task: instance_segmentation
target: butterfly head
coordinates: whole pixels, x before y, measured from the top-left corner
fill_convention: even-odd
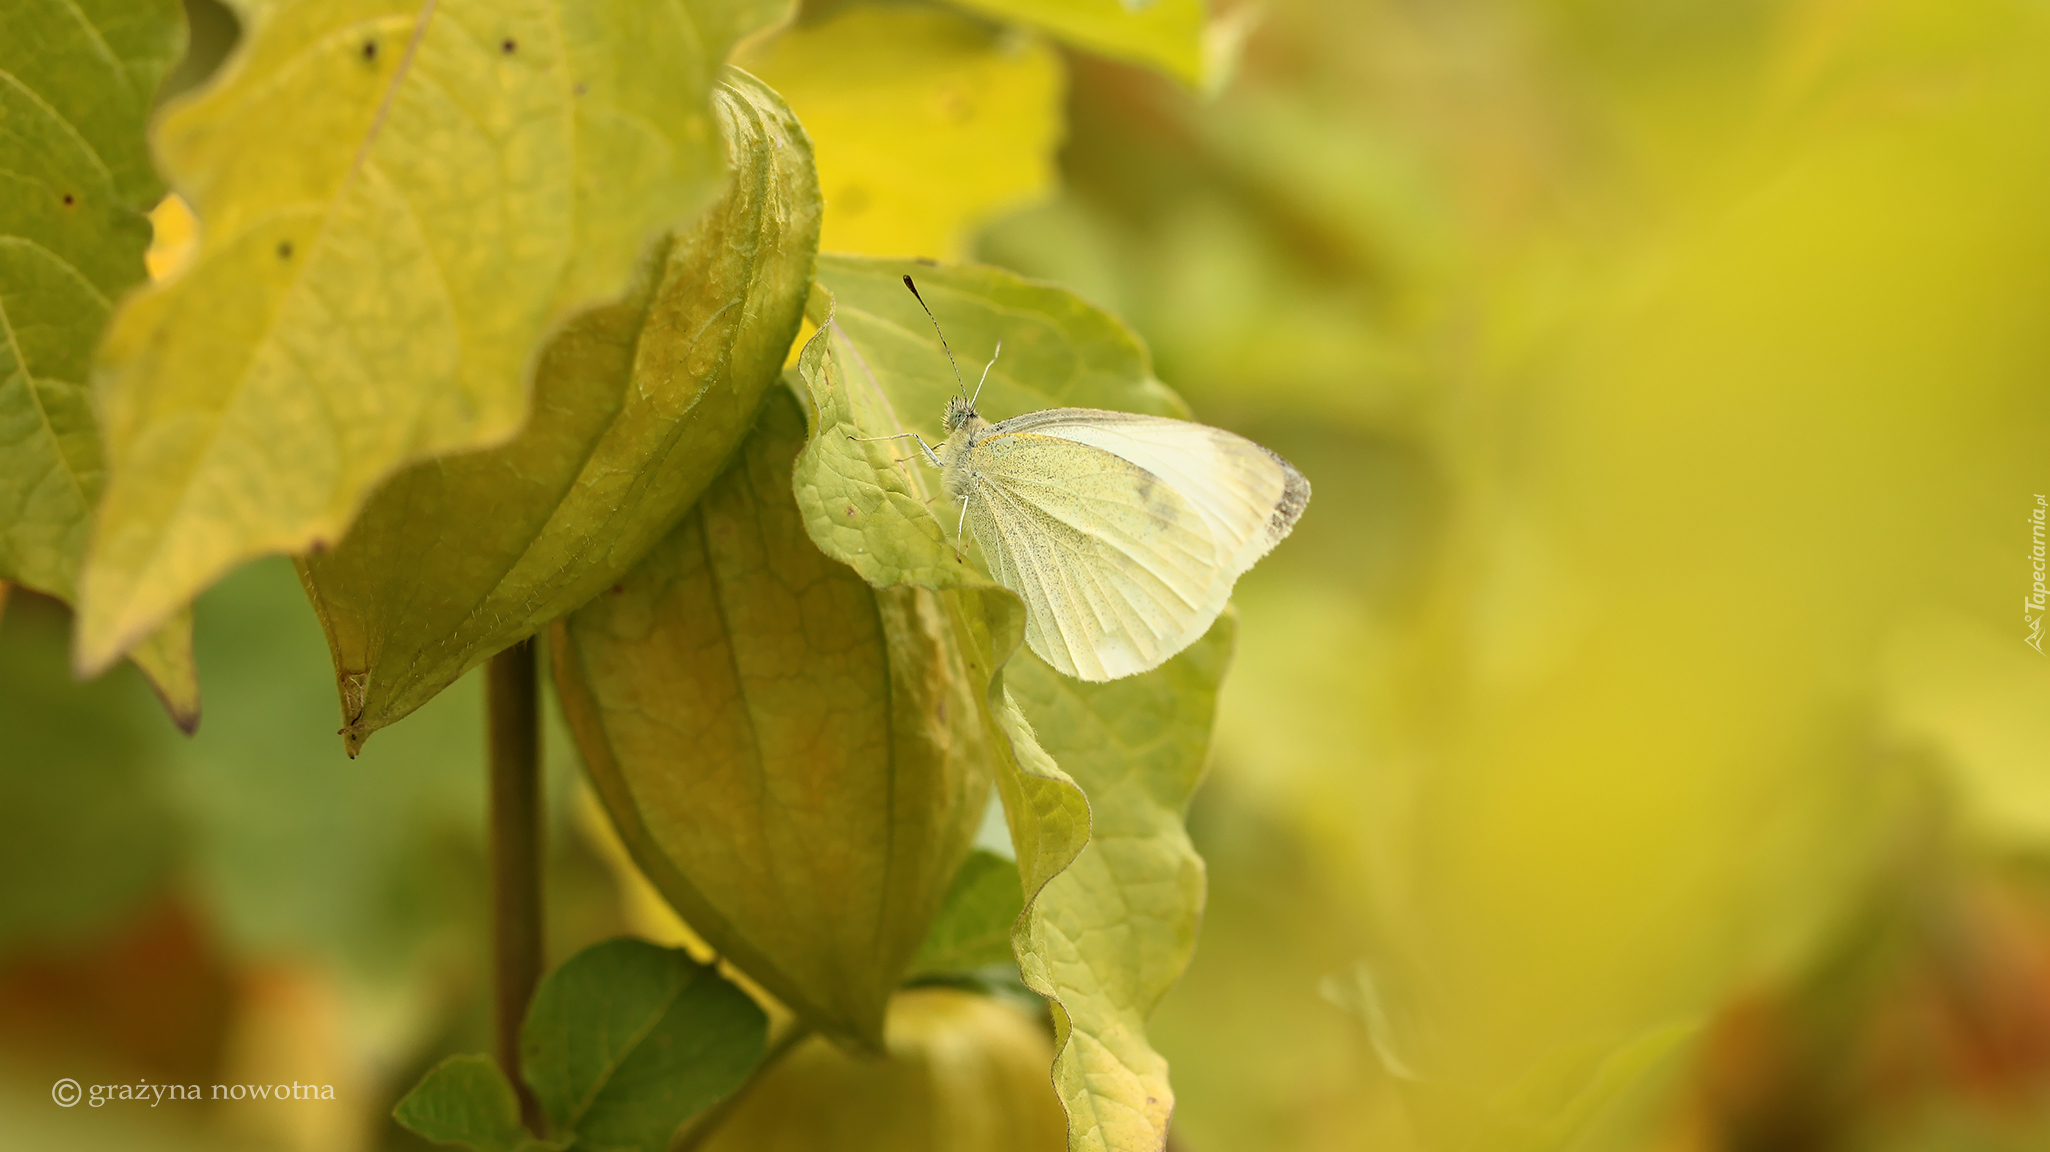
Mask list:
[[[907,274],[903,277],[903,282],[930,319],[954,376],[959,394],[949,400],[945,411],[944,428],[949,438],[965,426],[971,435],[983,423],[974,406],[982,387],[1001,352],[1002,342],[1000,337],[996,343],[995,353],[986,367],[974,393],[969,394],[961,378],[950,347],[936,317],[924,300],[911,276]]]
[[[943,423],[944,431],[950,436],[965,425],[980,418],[970,399],[956,395],[948,400]]]

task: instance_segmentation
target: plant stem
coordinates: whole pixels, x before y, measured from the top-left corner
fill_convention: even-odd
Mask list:
[[[527,639],[491,657],[487,669],[490,841],[493,910],[495,1057],[519,1097],[523,1119],[533,1132],[544,1135],[545,1120],[520,1071],[520,1034],[530,1000],[541,975],[543,959],[541,891],[540,760],[540,718],[534,643]]]
[[[765,1054],[746,1081],[700,1116],[697,1121],[681,1132],[670,1146],[669,1152],[695,1152],[713,1132],[725,1122],[763,1078],[795,1047],[814,1034],[814,1030],[806,1024],[793,1022],[790,1028]]]

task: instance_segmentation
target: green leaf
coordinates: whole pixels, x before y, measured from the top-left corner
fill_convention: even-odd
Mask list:
[[[1146,1041],[1145,1022],[1193,955],[1204,901],[1204,869],[1183,828],[1183,817],[1206,764],[1218,690],[1232,650],[1236,617],[1227,613],[1201,640],[1153,672],[1106,683],[1086,683],[1058,675],[1026,650],[1005,668],[1005,680],[1044,749],[1088,795],[1092,839],[1067,868],[1047,882],[1014,936],[1026,983],[1057,1003],[1055,1084],[1069,1113],[1073,1148],[1154,1149],[1164,1139],[1173,1104],[1166,1062]]]
[[[681,951],[622,937],[586,948],[542,981],[528,1014],[521,1041],[522,1069],[554,1132],[576,1134],[576,1148],[614,1152],[665,1152],[677,1127],[744,1081],[764,1052],[767,1017],[745,993]]]
[[[658,247],[624,301],[580,315],[544,349],[536,375],[534,415],[517,439],[498,449],[420,464],[381,486],[340,546],[299,562],[308,591],[327,631],[342,697],[344,740],[352,755],[369,734],[407,715],[466,671],[597,594],[625,573],[702,493],[751,426],[763,395],[775,381],[800,322],[817,247],[820,199],[803,130],[774,93],[745,73],[729,70],[715,101],[736,173],[725,199],[696,224]]]
[[[848,439],[916,429],[930,440],[955,381],[930,323],[900,282],[912,272],[959,355],[978,363],[1002,336],[1004,355],[992,370],[979,406],[993,420],[1059,403],[1185,416],[1180,400],[1151,377],[1145,351],[1119,322],[1064,291],[988,269],[822,257],[818,331],[799,358],[799,372],[818,411],[816,427],[797,464],[795,484],[812,540],[880,587],[908,584],[945,588],[949,621],[973,668],[1027,908],[1012,938],[1028,986],[1053,1000],[1061,1051],[1055,1070],[1075,1148],[1158,1149],[1171,1105],[1163,1063],[1142,1038],[1145,1016],[1185,964],[1201,902],[1200,864],[1189,851],[1178,819],[1203,762],[1216,686],[1229,644],[1229,622],[1155,673],[1084,690],[1017,654],[1024,622],[1021,603],[953,554],[953,524],[940,525],[927,502],[938,491],[930,469],[888,443],[855,444]],[[1090,844],[1092,814],[1099,802],[1112,840]],[[1086,795],[1059,757],[1071,757],[1103,798]],[[1040,721],[1054,725],[1055,755],[1034,732]],[[1128,914],[1137,918],[1122,929],[1109,918]]]
[[[525,1152],[568,1147],[565,1141],[544,1142],[535,1140],[522,1124],[514,1089],[494,1062],[481,1055],[456,1055],[445,1060],[429,1072],[395,1107],[393,1114],[400,1124],[434,1142],[460,1146],[476,1152]]]
[[[142,133],[159,85],[186,49],[185,20],[181,5],[170,0],[7,0],[5,11],[9,35],[0,46],[0,66],[10,79],[4,88],[11,161],[25,157],[41,163],[26,172],[10,164],[6,179],[49,192],[75,192],[77,212],[43,217],[51,223],[74,222],[74,227],[48,233],[64,241],[92,240],[76,249],[88,258],[76,266],[81,272],[105,268],[90,255],[103,250],[109,224],[134,233],[134,213],[147,210],[163,192]],[[58,205],[39,198],[21,208],[42,213]],[[50,185],[51,176],[79,180],[77,187]],[[139,263],[140,247],[118,264]]]
[[[1205,83],[1208,69],[1205,14],[1202,0],[1156,0],[1141,7],[1118,0],[952,0],[958,6],[1001,19],[1031,25],[1082,48],[1107,56],[1156,68],[1194,87]]]
[[[146,278],[143,256],[151,235],[145,214],[162,192],[145,147],[144,127],[157,86],[185,47],[185,18],[176,0],[68,3],[57,0],[6,0],[0,14],[0,186],[0,577],[73,602],[103,473],[100,437],[88,389],[92,354],[116,301]],[[132,654],[183,728],[196,726],[199,703],[187,615],[178,615],[136,646]]]
[[[718,951],[808,1020],[844,1043],[879,1047],[886,999],[901,980],[972,839],[989,790],[974,684],[933,592],[914,589],[875,590],[810,544],[791,493],[791,468],[805,429],[795,398],[779,388],[734,463],[686,518],[613,591],[576,612],[556,631],[560,695],[598,791],[635,860],[683,917]]]
[[[832,298],[832,313],[799,361],[819,417],[796,469],[797,496],[815,543],[879,588],[905,583],[929,587],[996,587],[953,553],[955,522],[943,526],[930,509],[939,494],[936,476],[909,440],[856,444],[849,437],[881,437],[916,431],[930,444],[940,441],[943,407],[959,386],[931,322],[901,281],[912,273],[967,369],[977,373],[1001,337],[1004,349],[982,386],[979,409],[993,421],[1042,408],[1071,405],[1186,417],[1187,409],[1175,395],[1153,378],[1145,349],[1121,322],[1061,289],[977,265],[939,265],[828,255],[819,260],[818,279]]]
[[[1001,1001],[945,987],[907,990],[891,1002],[886,1059],[850,1054],[814,1037],[772,1065],[694,1152],[1057,1152],[1065,1146],[1061,1111],[1045,1077],[1052,1049],[1040,1020]]]
[[[991,852],[977,849],[964,861],[912,965],[913,978],[963,973],[1012,962],[1011,933],[1024,905],[1016,862]]]
[[[200,248],[188,269],[123,301],[110,326],[94,376],[106,425],[108,479],[82,580],[78,665],[99,669],[237,564],[260,554],[306,551],[338,541],[374,486],[412,460],[504,443],[526,420],[528,380],[542,339],[571,316],[621,291],[649,238],[696,215],[715,198],[726,174],[709,101],[719,65],[735,37],[784,13],[785,0],[669,0],[665,3],[473,0],[257,3],[244,4],[244,39],[216,79],[158,121],[155,152],[202,222]]]

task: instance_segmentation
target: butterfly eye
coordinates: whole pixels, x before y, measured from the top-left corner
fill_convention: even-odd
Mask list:
[[[950,434],[959,428],[973,412],[971,404],[956,396],[948,401],[943,420],[944,429]]]

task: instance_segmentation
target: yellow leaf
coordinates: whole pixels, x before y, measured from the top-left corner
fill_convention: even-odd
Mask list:
[[[997,213],[1049,195],[1055,184],[1054,156],[1062,135],[1063,74],[1054,52],[1040,41],[991,30],[981,23],[938,10],[855,7],[821,24],[796,26],[770,42],[746,66],[773,86],[796,111],[814,142],[825,205],[821,244],[824,250],[956,259],[974,229]]]
[[[1090,51],[1159,69],[1192,86],[1203,84],[1223,65],[1239,22],[1227,16],[1214,36],[1207,33],[1203,0],[1155,0],[1142,6],[1122,0],[955,0],[959,5],[998,18],[1026,23]]]
[[[93,377],[105,423],[108,480],[81,578],[77,664],[89,673],[107,665],[233,566],[261,554],[301,551],[338,540],[374,485],[410,460],[502,442],[520,428],[536,345],[567,317],[619,292],[648,238],[708,205],[724,179],[724,158],[708,102],[719,64],[734,39],[785,11],[782,0],[628,2],[358,0],[247,5],[244,42],[211,86],[157,121],[156,157],[202,221],[199,252],[187,272],[128,297],[112,319]]]

